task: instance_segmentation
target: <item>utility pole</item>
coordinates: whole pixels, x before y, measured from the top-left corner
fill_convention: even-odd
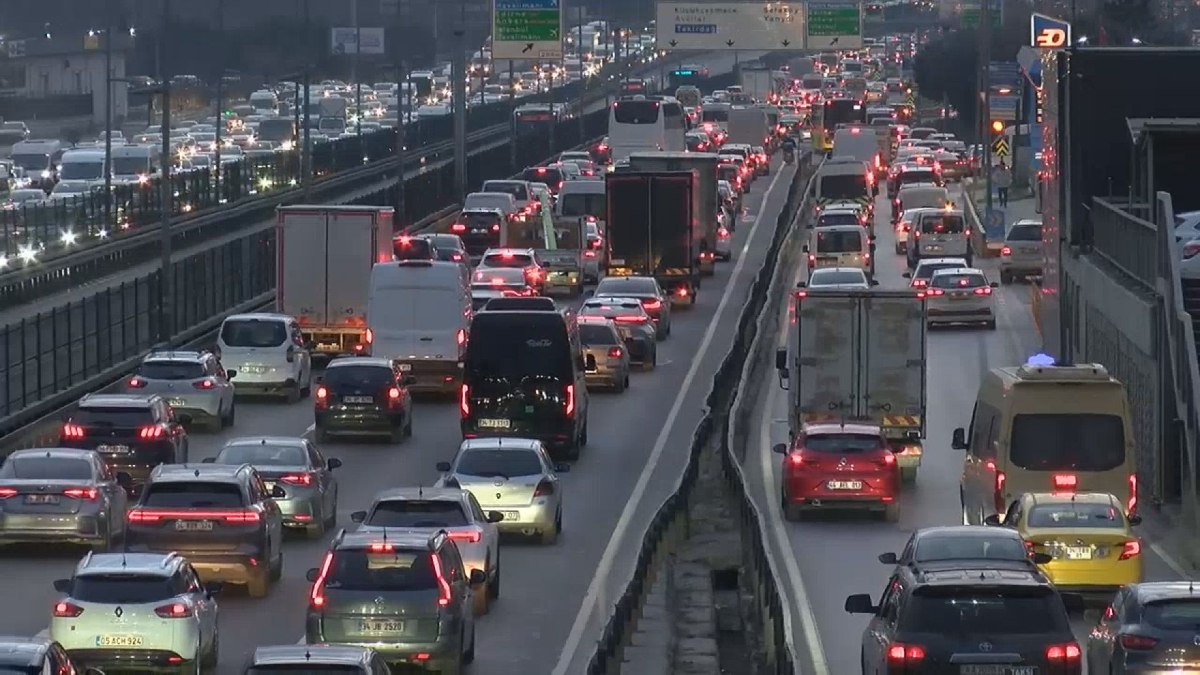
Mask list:
[[[162,23],[158,42],[161,71],[161,105],[162,109],[161,128],[162,135],[160,188],[160,239],[161,311],[159,339],[164,342],[171,338],[174,321],[174,295],[171,224],[173,195],[171,167],[172,163],[171,126],[170,69],[168,57],[167,37],[170,29],[170,0],[162,0]]]
[[[402,106],[398,106],[395,153],[397,158],[397,177],[395,211],[397,221],[404,226],[408,226],[404,168],[406,161],[406,126],[408,114]],[[394,43],[397,56],[397,79],[398,87],[405,87],[404,93],[411,106],[411,97],[407,92],[407,64],[400,56],[399,40]],[[398,21],[397,26],[397,35],[399,34],[400,26]]]
[[[986,195],[985,200],[985,219],[989,217],[993,207],[992,188],[992,146],[990,130],[990,93],[989,70],[991,43],[991,0],[980,0],[980,32],[979,98],[978,106],[983,150]]]
[[[224,77],[225,73],[224,64],[224,0],[217,0],[216,10],[217,14],[217,40],[218,76],[216,86],[216,104],[215,157],[214,178],[216,199],[218,204],[222,203],[222,197],[221,182],[222,174],[221,153],[224,122],[223,113]]]
[[[466,111],[465,52],[466,7],[465,0],[460,0],[461,11],[460,18],[453,31],[454,38],[453,45],[454,50],[451,75],[453,82],[452,92],[454,117],[455,187],[456,194],[460,197],[466,194],[467,179],[466,174]]]
[[[579,63],[579,79],[580,85],[578,89],[577,112],[580,143],[584,141],[586,136],[583,101],[587,88],[587,82],[584,75],[584,62],[583,29],[584,7],[581,0],[577,7],[577,40],[576,53]]]
[[[356,131],[361,153],[362,129],[361,123],[362,117],[362,91],[360,74],[361,38],[361,28],[358,9],[359,0],[351,0],[351,12],[353,24],[355,31],[355,50],[352,63],[352,78],[355,83],[356,121]]]
[[[306,202],[309,195],[312,174],[311,165],[310,104],[311,68],[312,70],[311,56],[306,56],[303,73],[303,145],[301,153],[301,181]],[[304,40],[311,39],[311,10],[309,0],[303,0],[304,28]],[[304,50],[305,54],[311,54],[310,50]]]
[[[113,67],[112,62],[113,52],[112,37],[113,39],[115,5],[112,0],[107,0],[106,13],[106,26],[104,34],[105,52],[105,92],[104,99],[105,111],[104,202],[105,230],[115,229],[115,224],[113,219],[112,168],[112,142],[113,110]]]

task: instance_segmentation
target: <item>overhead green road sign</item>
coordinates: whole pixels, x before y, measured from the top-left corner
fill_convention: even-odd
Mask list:
[[[863,46],[862,35],[863,9],[861,2],[812,2],[808,3],[806,49],[857,49]]]
[[[492,58],[502,60],[556,60],[562,58],[562,18],[560,0],[494,0]]]
[[[960,22],[961,28],[979,28],[982,11],[981,0],[966,0],[961,7]],[[990,9],[990,22],[994,30],[1003,27],[1003,3],[999,0],[991,0]]]

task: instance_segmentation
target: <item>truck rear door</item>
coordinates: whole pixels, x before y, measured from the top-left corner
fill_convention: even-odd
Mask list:
[[[796,412],[801,423],[825,421],[851,417],[857,405],[856,339],[861,319],[858,299],[846,293],[820,293],[797,291],[794,295],[796,321],[795,362],[799,369],[791,384],[796,390]]]
[[[864,414],[880,421],[885,430],[922,431],[926,388],[925,376],[926,338],[925,306],[923,300],[906,291],[889,292],[885,294],[876,291],[862,300],[861,311],[863,333],[859,340],[862,357],[860,375]]]
[[[326,305],[329,325],[358,325],[365,321],[371,270],[376,249],[376,214],[372,212],[354,212],[330,211],[328,218],[326,253]]]

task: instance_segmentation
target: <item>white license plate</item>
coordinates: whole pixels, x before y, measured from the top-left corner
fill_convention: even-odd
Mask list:
[[[967,293],[953,293],[950,297],[955,300],[965,300],[970,298],[971,294]]]
[[[412,371],[412,364],[403,363],[399,365],[399,370],[403,372]]]
[[[1021,247],[1020,252],[1026,254],[1037,254],[1041,252],[1041,250],[1035,247]]]
[[[263,366],[243,366],[242,368],[236,369],[240,372],[244,372],[250,374],[262,374],[267,372],[267,368]]]
[[[827,481],[827,488],[831,490],[858,490],[862,489],[863,485],[862,481],[835,481]]]
[[[1008,665],[990,664],[988,665],[964,665],[960,666],[960,675],[1037,675],[1039,669],[1035,666],[1018,666]]]
[[[479,428],[506,429],[511,428],[511,421],[507,419],[480,418],[477,424]]]
[[[516,511],[502,511],[503,519],[506,522],[518,522],[521,520],[521,516],[520,512]]]
[[[128,453],[130,450],[130,446],[126,445],[112,444],[102,444],[97,446],[97,451],[103,453]]]
[[[177,520],[175,523],[175,530],[186,532],[204,532],[211,531],[215,528],[213,521],[207,520]]]
[[[939,245],[926,245],[925,250],[933,252],[938,252],[942,250],[942,247]]]
[[[169,400],[169,404],[173,407],[181,407],[185,405],[184,400],[179,398],[173,398]]]
[[[1089,547],[1066,547],[1065,551],[1067,560],[1091,560],[1093,557],[1093,550]]]
[[[374,403],[374,398],[370,396],[347,396],[343,399],[345,403],[356,404],[369,404]]]
[[[144,643],[144,639],[142,636],[130,635],[98,635],[96,638],[96,646],[101,647],[141,647]]]
[[[57,504],[59,501],[58,495],[38,494],[31,494],[25,496],[25,504]]]
[[[404,622],[392,620],[373,620],[362,620],[360,623],[360,628],[363,632],[378,633],[399,633],[404,631]]]

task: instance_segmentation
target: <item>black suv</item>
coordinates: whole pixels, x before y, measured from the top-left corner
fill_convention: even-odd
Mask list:
[[[333,433],[384,435],[393,443],[399,443],[412,435],[413,413],[412,397],[408,387],[417,380],[389,359],[349,357],[330,362],[318,384],[314,401],[315,434],[317,442],[326,442]]]
[[[996,560],[914,564],[896,568],[877,606],[867,594],[850,595],[844,603],[848,613],[873,615],[862,637],[862,673],[957,675],[964,672],[1051,675],[1081,675],[1083,654],[1072,633],[1064,600],[1081,609],[1082,601],[1078,596],[1060,595],[1049,582],[1026,562]]]
[[[308,570],[307,579],[312,582],[306,621],[306,641],[310,644],[341,644],[371,647],[390,663],[442,673],[458,673],[475,658],[475,622],[472,585],[479,588],[487,581],[484,570],[467,571],[455,543],[444,530],[431,535],[412,531],[381,529],[348,533],[343,529],[335,538],[320,567]]]
[[[153,470],[137,503],[128,513],[125,547],[128,552],[179,552],[189,560],[204,580],[244,584],[252,597],[266,597],[270,584],[281,577],[283,558],[282,538],[283,522],[281,510],[273,499],[287,496],[281,487],[268,489],[251,465],[179,464],[160,466]]]
[[[548,311],[498,311],[487,309],[474,316],[468,338],[460,400],[461,429],[464,437],[515,436],[540,440],[553,452],[560,452],[568,459],[576,459],[588,439],[588,395],[585,379],[586,365],[575,318],[571,315]]]
[[[124,473],[130,475],[130,489],[135,493],[145,482],[153,469],[160,465],[186,462],[188,457],[188,435],[165,399],[156,395],[106,394],[88,394],[81,398],[75,411],[66,417],[60,430],[58,446],[98,451],[113,474]]]

